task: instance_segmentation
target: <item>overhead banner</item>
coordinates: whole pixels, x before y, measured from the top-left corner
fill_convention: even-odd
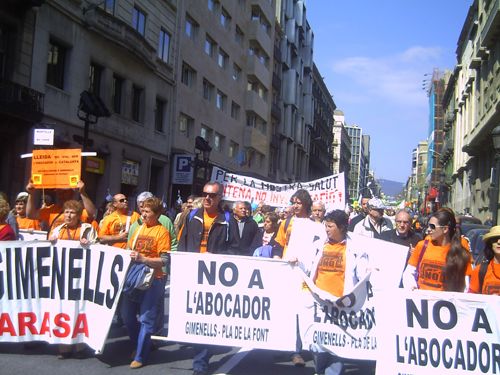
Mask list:
[[[299,189],[306,189],[310,194],[313,201],[322,201],[328,209],[345,209],[345,184],[344,173],[334,175],[307,182],[297,182],[285,184],[279,184],[228,172],[215,166],[212,169],[211,180],[221,182],[224,186],[224,194],[223,199],[230,201],[237,201],[241,200],[256,203],[262,202],[275,207],[284,207],[290,204],[290,198],[293,193]]]
[[[32,155],[32,172],[31,179],[35,188],[39,189],[44,188],[46,189],[51,188],[63,189],[70,188],[76,188],[81,174],[81,149],[56,149],[54,150],[33,150]]]
[[[97,351],[102,351],[120,294],[124,279],[130,260],[128,253],[112,247],[101,245],[91,245],[89,249],[83,249],[77,241],[59,241],[55,244],[46,241],[28,242],[20,241],[0,242],[0,342],[12,342],[45,341],[52,344],[68,344],[85,343]]]
[[[380,353],[384,353],[378,357],[376,373],[386,375],[411,374],[415,375],[426,374],[500,374],[500,298],[495,295],[483,295],[460,293],[425,291],[421,290],[410,292],[399,290],[383,294],[383,302],[378,305],[378,325],[383,335],[379,335]]]
[[[285,280],[292,278],[292,269],[286,262],[263,258],[209,254],[173,252],[171,258],[169,325],[168,339],[174,341],[279,350],[294,350],[296,337],[295,321],[296,317],[292,306],[293,296],[297,291],[287,287]]]

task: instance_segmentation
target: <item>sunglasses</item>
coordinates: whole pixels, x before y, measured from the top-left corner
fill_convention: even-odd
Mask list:
[[[120,199],[117,201],[121,203],[128,202],[128,199],[126,198],[121,198],[123,199]]]
[[[445,228],[448,226],[441,226],[430,223],[429,225],[428,223],[428,229],[433,230],[435,230],[437,228]]]
[[[217,197],[218,195],[218,193],[203,192],[203,196],[206,197],[213,199]]]

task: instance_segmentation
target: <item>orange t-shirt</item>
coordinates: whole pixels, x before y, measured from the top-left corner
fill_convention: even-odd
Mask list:
[[[200,245],[200,253],[204,253],[207,252],[208,234],[209,236],[210,229],[214,223],[215,219],[218,215],[218,213],[213,214],[215,215],[210,215],[205,211],[204,210],[203,225],[203,232]]]
[[[39,212],[38,219],[41,223],[43,221],[47,223],[47,226],[50,226],[52,229],[64,223],[64,219],[63,208],[58,205],[54,204],[48,207],[44,207],[40,208]],[[80,219],[81,222],[90,223],[88,214],[86,210],[87,209],[83,209]]]
[[[482,289],[480,292],[479,287],[479,275],[480,265],[477,265],[472,274],[469,287],[469,292],[479,294],[500,295],[500,264],[495,262],[494,260],[491,260],[488,265],[487,270],[484,277]]]
[[[339,297],[343,295],[344,289],[344,283],[346,260],[346,241],[339,243],[326,243],[323,249],[323,253],[318,264],[315,283],[319,288],[328,292],[335,296]]]
[[[58,234],[58,239],[65,240],[70,240],[79,241],[80,239],[80,233],[81,227],[80,225],[75,229],[71,229],[65,226],[66,227],[61,228],[61,229]]]
[[[117,235],[122,231],[126,229],[127,215],[125,215],[115,211],[104,218],[98,231],[99,238],[105,235]],[[132,224],[138,220],[140,216],[137,212],[133,212],[130,217],[129,229]],[[127,247],[127,240],[112,243],[112,246],[117,247],[124,249]]]
[[[167,253],[171,248],[171,240],[169,231],[160,224],[148,227],[144,224],[135,229],[127,244],[127,248],[132,249],[138,252],[142,255],[149,258],[156,258],[160,257],[161,253]],[[165,276],[165,273],[160,269],[155,269],[154,276],[158,278]]]
[[[427,290],[444,291],[442,272],[446,263],[446,256],[451,247],[451,243],[443,246],[435,245],[429,239],[427,247],[421,260],[418,272],[419,272],[418,283],[419,289]],[[423,239],[422,241],[418,242],[408,262],[409,265],[416,267],[418,266],[418,261],[425,242]],[[467,265],[465,274],[470,276],[472,272],[471,260],[469,255],[469,260]],[[462,247],[464,244],[462,240]]]
[[[34,219],[29,219],[28,217],[24,217],[16,216],[16,218],[17,224],[19,229],[32,230],[39,230],[41,229],[39,221]]]
[[[276,242],[283,247],[283,251],[282,258],[284,258],[288,245],[291,233],[294,217],[289,220],[288,226],[285,231],[286,221],[286,219],[281,222],[276,236],[275,239]]]

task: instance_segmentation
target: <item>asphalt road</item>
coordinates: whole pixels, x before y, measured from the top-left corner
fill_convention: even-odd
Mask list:
[[[180,375],[192,375],[192,360],[195,350],[188,344],[159,340],[154,340],[156,348],[150,355],[147,365],[139,369],[133,370],[129,368],[131,360],[130,355],[134,349],[129,340],[126,328],[115,324],[111,328],[103,352],[96,355],[88,349],[87,357],[80,359],[72,358],[61,360],[57,358],[57,346],[44,343],[25,345],[21,343],[0,343],[0,375],[34,374],[39,375],[90,375],[105,375],[121,374],[125,371],[132,372],[142,375],[157,374]],[[218,375],[311,375],[315,374],[313,359],[310,353],[304,353],[305,367],[294,367],[290,360],[290,353],[286,352],[228,347],[211,346],[213,354],[211,358],[209,372]],[[355,375],[368,375],[373,374],[372,368],[362,363],[351,364],[347,363],[344,370],[344,374]],[[165,302],[165,318],[168,322],[168,305],[169,291],[167,286]],[[162,334],[166,336],[166,331]]]

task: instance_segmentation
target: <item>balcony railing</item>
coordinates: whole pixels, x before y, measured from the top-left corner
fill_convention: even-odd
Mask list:
[[[0,113],[6,114],[32,122],[36,122],[40,120],[43,114],[44,102],[44,94],[32,89],[10,81],[0,80]]]

